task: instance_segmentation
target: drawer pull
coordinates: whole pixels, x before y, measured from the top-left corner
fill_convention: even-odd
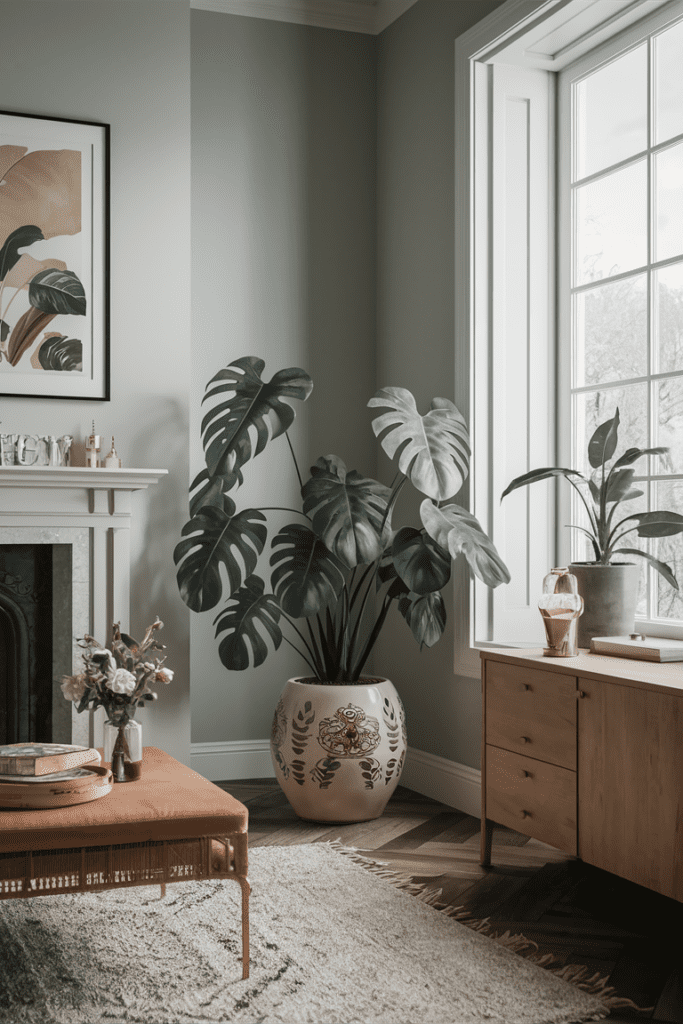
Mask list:
[[[525,691],[529,691],[531,689],[530,684],[526,683],[524,683],[524,689]]]
[[[581,699],[585,698],[587,695],[585,691],[579,690],[578,693],[578,698]]]
[[[527,744],[531,742],[530,738],[526,736],[521,736],[520,738],[522,743]]]
[[[526,770],[522,770],[523,777],[526,778],[533,778],[533,776],[531,772]]]
[[[526,810],[522,810],[521,813],[521,817],[524,818],[530,817],[532,815]]]

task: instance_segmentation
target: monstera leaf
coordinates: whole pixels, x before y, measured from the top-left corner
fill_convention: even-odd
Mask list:
[[[446,620],[446,611],[444,602],[440,592],[436,592],[420,595],[410,592],[398,598],[398,607],[420,646],[432,647],[440,638],[445,628]]]
[[[221,564],[226,568],[231,594],[242,585],[242,580],[253,572],[266,540],[265,516],[259,510],[247,509],[235,515],[235,504],[227,498],[228,505],[225,509],[205,505],[182,529],[183,538],[174,549],[174,562],[178,566],[177,579],[182,600],[194,611],[204,611],[215,607],[222,597],[223,587],[220,572]],[[235,556],[235,551],[240,554],[246,573]]]
[[[225,610],[214,620],[217,638],[221,633],[228,632],[219,645],[219,656],[223,665],[230,670],[241,671],[249,667],[250,655],[254,667],[261,665],[267,657],[268,647],[260,632],[256,627],[257,622],[270,638],[274,649],[278,649],[283,638],[279,625],[281,610],[274,596],[264,593],[265,586],[263,580],[252,574],[244,584],[229,600]]]
[[[263,450],[269,440],[283,434],[291,424],[295,415],[293,408],[284,399],[306,400],[312,389],[312,379],[300,368],[290,368],[278,371],[268,383],[260,378],[266,362],[252,355],[237,359],[215,375],[209,383],[203,401],[232,391],[231,398],[215,406],[205,415],[201,427],[207,467],[210,475],[223,475],[233,484],[240,482],[239,471],[244,464]]]
[[[371,563],[381,555],[390,535],[389,516],[384,523],[390,491],[387,487],[354,471],[347,472],[344,462],[335,455],[320,457],[311,469],[311,477],[302,489],[304,513],[311,517],[313,530],[322,540],[327,548],[347,567]]]
[[[82,283],[73,271],[49,268],[35,275],[30,282],[28,291],[30,304],[37,309],[47,313],[60,314],[85,315],[87,306],[85,293]]]
[[[309,527],[299,524],[291,524],[282,528],[272,541],[273,548],[283,546],[271,556],[270,563],[274,568],[271,575],[271,584],[282,609],[286,614],[296,618],[314,615],[337,597],[344,583],[343,566]]]
[[[418,412],[414,397],[407,389],[391,387],[382,389],[367,403],[369,407],[389,407],[393,410],[378,416],[372,423],[373,432],[378,437],[384,450],[391,459],[399,451],[399,469],[407,476],[418,490],[436,500],[443,500],[457,494],[468,474],[470,451],[469,437],[465,420],[453,403],[443,398],[433,398],[431,410],[424,417]]]
[[[391,550],[396,571],[408,588],[419,595],[441,590],[449,580],[451,571],[451,559],[444,551],[426,532],[407,527],[398,531],[394,539]]]
[[[508,583],[512,577],[493,544],[483,530],[476,517],[458,505],[452,504],[438,508],[432,501],[424,500],[420,507],[420,513],[423,524],[427,532],[437,544],[455,558],[462,551],[474,573],[489,587],[494,588],[503,583]]]
[[[228,497],[226,492],[230,489],[230,479],[222,476],[210,476],[207,469],[203,469],[195,478],[190,486],[190,515],[194,516],[203,506],[212,506],[228,511],[232,504],[232,500]],[[239,482],[242,483],[242,477],[239,473]]]

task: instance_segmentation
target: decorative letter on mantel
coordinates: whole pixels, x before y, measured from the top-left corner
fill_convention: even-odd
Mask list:
[[[113,622],[120,622],[123,629],[129,629],[130,575],[130,531],[133,511],[132,492],[152,486],[169,472],[164,469],[91,469],[83,467],[18,467],[0,468],[0,545],[69,545],[71,549],[72,582],[71,603],[72,672],[80,671],[82,652],[74,640],[88,633],[106,642]],[[83,716],[73,716],[72,742],[101,746],[100,726]]]

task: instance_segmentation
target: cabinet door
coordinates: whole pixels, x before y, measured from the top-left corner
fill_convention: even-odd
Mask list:
[[[614,683],[579,679],[578,783],[579,787],[579,856],[585,861],[676,899],[683,900],[683,698]]]

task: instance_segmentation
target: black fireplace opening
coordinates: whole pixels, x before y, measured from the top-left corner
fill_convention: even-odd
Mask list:
[[[64,698],[60,686],[62,676],[71,673],[71,573],[72,545],[56,544],[0,544],[0,744],[26,742],[71,742],[71,703]]]

